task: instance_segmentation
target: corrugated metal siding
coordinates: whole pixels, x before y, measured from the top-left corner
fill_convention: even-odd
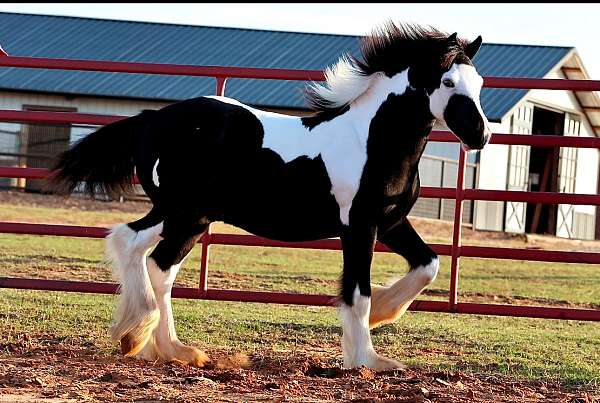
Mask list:
[[[345,51],[358,53],[358,37],[351,36],[285,32],[92,19],[7,13],[0,13],[0,43],[9,54],[25,56],[187,64],[308,69],[322,69],[333,62]],[[176,100],[214,93],[214,80],[209,78],[110,73],[60,71],[2,68],[0,72],[0,88],[7,89],[164,100]],[[542,77],[572,48],[513,45],[484,44],[474,61],[482,75],[532,77]],[[305,83],[261,80],[231,80],[227,87],[227,94],[244,102],[260,106],[276,106],[284,108],[305,108],[302,92]],[[482,93],[482,107],[491,120],[498,120],[527,92],[523,90],[484,89]]]
[[[595,214],[590,214],[578,212],[574,212],[573,233],[573,238],[577,239],[592,240],[594,239],[595,231]]]
[[[0,91],[0,109],[22,110],[24,105],[44,107],[75,108],[78,112],[87,113],[115,115],[134,115],[144,109],[158,109],[167,103],[145,100],[131,100],[87,97],[67,100],[63,95]],[[0,122],[0,166],[17,166],[24,160],[14,154],[20,153],[21,132],[28,126],[16,123]],[[89,133],[94,129],[90,126],[77,125],[71,127],[70,141],[73,143]],[[20,180],[8,178],[0,178],[0,187],[17,186]]]
[[[458,171],[456,161],[448,160],[444,160],[424,154],[419,163],[419,173],[421,186],[442,187],[447,187],[451,188],[455,187]],[[411,215],[415,216],[441,219],[450,221],[454,219],[455,199],[449,199],[427,198],[420,197],[411,210]],[[465,187],[470,189],[474,187],[475,183],[476,166],[470,165],[466,168],[465,175]],[[473,215],[473,203],[469,200],[465,200],[463,206],[463,223],[472,223]]]

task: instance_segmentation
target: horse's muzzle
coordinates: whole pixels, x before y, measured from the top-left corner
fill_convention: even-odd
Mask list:
[[[489,141],[491,136],[491,131],[489,128],[487,120],[480,112],[475,103],[472,99],[464,95],[456,94],[450,98],[444,112],[444,119],[448,127],[461,141],[467,147],[466,151],[482,149]]]

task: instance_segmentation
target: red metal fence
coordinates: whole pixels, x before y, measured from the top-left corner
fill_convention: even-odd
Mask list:
[[[600,253],[535,250],[474,246],[461,246],[461,225],[464,200],[522,201],[535,203],[600,205],[600,195],[469,189],[464,188],[465,153],[461,148],[456,188],[422,187],[421,197],[456,199],[452,245],[436,244],[430,245],[438,254],[451,256],[450,296],[448,302],[421,300],[413,302],[409,309],[419,311],[444,312],[600,321],[600,310],[458,302],[459,257],[468,257],[596,264],[600,264]],[[323,80],[323,73],[319,71],[178,65],[21,57],[0,56],[0,66],[11,67],[172,75],[206,76],[216,78],[216,94],[223,95],[227,78],[279,79],[284,80]],[[173,297],[200,299],[314,305],[334,305],[333,296],[287,293],[246,291],[208,288],[207,283],[210,244],[340,250],[340,241],[335,239],[291,243],[274,241],[250,235],[214,234],[209,230],[201,237],[202,249],[199,288],[174,288]],[[0,110],[0,121],[45,123],[50,124],[79,124],[102,125],[124,118],[120,116],[112,116],[62,112],[43,112]],[[0,277],[0,287],[11,288],[116,294],[117,284],[107,283]],[[587,91],[600,91],[600,81],[485,77],[485,87]],[[575,147],[600,149],[600,138],[534,135],[493,134],[491,144],[522,145],[548,147]],[[80,226],[0,222],[0,233],[7,233],[102,238],[106,235],[107,228]],[[14,178],[43,179],[49,174],[46,169],[28,168],[0,167],[0,177]],[[430,141],[457,142],[456,138],[448,132],[436,131],[430,135]],[[377,243],[376,252],[390,252],[385,246]]]

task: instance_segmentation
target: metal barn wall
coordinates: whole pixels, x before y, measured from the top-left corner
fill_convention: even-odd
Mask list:
[[[509,146],[500,144],[490,144],[480,151],[480,159],[478,169],[478,179],[477,188],[491,190],[506,190],[507,173],[509,150]],[[504,207],[505,203],[501,201],[475,201],[474,212],[474,228],[482,230],[504,231]],[[494,133],[510,133],[510,121],[509,117],[505,117],[500,123],[490,123],[491,128]]]
[[[458,170],[458,164],[455,160],[428,155],[424,155],[419,164],[419,173],[421,186],[439,187],[447,187],[452,188],[456,182]],[[455,203],[453,199],[425,198],[419,198],[410,212],[411,216],[439,219],[450,221],[454,220],[454,215]],[[474,187],[475,182],[476,168],[475,164],[468,164],[465,173],[465,187],[470,189]],[[471,201],[465,201],[463,208],[463,223],[472,223],[473,211],[473,205]]]
[[[509,146],[503,145],[488,145],[481,153],[479,168],[478,189],[506,190],[508,169]],[[593,136],[593,131],[572,91],[542,90],[531,90],[528,94],[515,108],[527,101],[536,105],[545,106],[561,111],[579,113],[582,117],[582,122],[580,136]],[[598,149],[578,149],[575,189],[575,193],[590,194],[597,194],[598,168],[600,159]],[[475,201],[474,225],[476,229],[504,231],[504,218],[505,202],[488,201]],[[573,237],[581,239],[594,239],[594,234],[596,206],[575,205],[574,208]],[[511,117],[513,110],[498,123],[491,123],[492,131],[500,133],[511,133]],[[561,70],[550,72],[545,78],[566,78]]]
[[[28,93],[22,92],[0,91],[0,109],[23,110],[25,106],[53,107],[76,108],[77,112],[113,115],[134,115],[145,109],[156,109],[168,103],[137,100],[125,100],[94,97],[66,97],[62,95]],[[19,157],[20,151],[20,133],[28,126],[17,123],[0,122],[0,166],[18,166],[23,159]],[[74,142],[92,131],[94,127],[72,126],[71,131],[70,141]],[[19,179],[1,179],[0,186],[17,186]]]

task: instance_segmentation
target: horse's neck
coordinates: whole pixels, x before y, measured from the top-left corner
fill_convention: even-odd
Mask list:
[[[429,99],[426,93],[409,87],[407,77],[380,78],[380,88],[376,87],[362,99],[357,102],[356,117],[360,115],[373,115],[362,129],[367,131],[367,150],[371,172],[375,174],[375,180],[391,184],[394,189],[400,189],[410,185],[417,174],[418,164],[427,143],[427,137],[432,129],[435,122],[429,108]]]
[[[345,118],[353,122],[357,129],[368,133],[371,121],[377,114],[386,100],[392,94],[402,95],[409,88],[408,73],[408,69],[389,78],[383,75],[372,80],[371,86],[359,97],[351,103],[349,112]]]
[[[407,70],[390,78],[384,76],[374,80],[373,85],[360,97],[351,104],[349,110],[338,118],[353,130],[365,144],[377,144],[377,148],[370,147],[372,152],[380,153],[391,156],[395,153],[404,156],[413,164],[418,164],[426,143],[426,139],[434,124],[434,119],[429,110],[429,99],[425,93],[411,88],[409,84]]]

